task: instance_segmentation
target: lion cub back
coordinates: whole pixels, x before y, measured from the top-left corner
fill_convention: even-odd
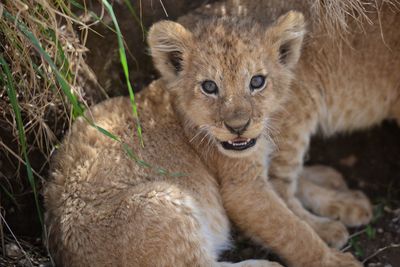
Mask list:
[[[216,182],[188,143],[170,102],[170,95],[156,82],[139,95],[137,102],[140,113],[143,140],[145,147],[141,147],[136,130],[136,121],[133,117],[129,99],[124,97],[111,99],[95,106],[86,114],[99,126],[120,138],[121,142],[115,141],[101,133],[81,118],[76,121],[64,141],[53,160],[51,178],[45,189],[46,223],[50,250],[58,265],[63,266],[122,266],[129,264],[137,266],[155,266],[161,261],[153,262],[155,254],[169,246],[173,250],[187,232],[179,234],[182,229],[175,229],[178,225],[185,224],[197,227],[192,217],[187,218],[176,211],[190,212],[202,203],[208,210],[214,210],[213,214],[198,214],[202,221],[219,221],[219,225],[213,228],[222,245],[227,242],[228,222],[225,217],[219,196]],[[166,255],[164,267],[174,265]],[[124,149],[124,145],[130,148],[134,155],[129,156]],[[168,175],[165,170],[170,172],[178,175]],[[185,231],[196,232],[195,228]],[[212,230],[202,229],[207,232]]]

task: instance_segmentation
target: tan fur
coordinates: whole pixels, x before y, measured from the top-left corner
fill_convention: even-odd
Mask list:
[[[191,31],[174,22],[161,22],[154,25],[149,32],[149,42],[154,61],[162,76],[140,95],[137,100],[141,116],[145,148],[140,147],[135,128],[135,119],[132,115],[128,98],[115,98],[95,106],[89,114],[98,125],[119,136],[123,142],[134,151],[136,157],[152,165],[152,169],[141,166],[126,154],[119,143],[108,138],[81,119],[75,122],[54,160],[52,178],[45,189],[46,221],[50,249],[57,263],[64,266],[280,266],[279,264],[261,260],[246,261],[235,264],[217,262],[219,251],[229,246],[229,218],[247,234],[275,251],[292,267],[353,267],[361,265],[349,254],[343,254],[327,247],[311,228],[292,213],[277,195],[267,179],[268,136],[265,135],[267,114],[281,110],[283,100],[280,96],[288,91],[299,55],[304,32],[304,19],[300,13],[291,12],[280,18],[272,25],[262,26],[250,20],[239,20],[232,18],[204,21]],[[227,122],[240,124],[248,118],[251,122],[242,137],[257,138],[256,145],[241,152],[224,150],[220,142],[237,138],[223,125]],[[251,77],[258,74],[267,74],[267,82],[263,91],[251,92],[248,85]],[[205,95],[200,88],[204,79],[216,81],[219,88],[218,95]],[[156,171],[160,166],[184,176],[163,175]],[[289,54],[281,61],[279,48],[284,45]]]
[[[273,136],[277,149],[271,155],[272,160],[269,171],[269,175],[276,189],[291,209],[314,228],[323,239],[333,246],[340,247],[346,243],[348,234],[342,222],[352,226],[368,223],[372,216],[372,210],[369,201],[357,192],[327,193],[320,186],[305,181],[300,188],[301,199],[318,214],[334,218],[338,218],[341,222],[315,216],[304,209],[296,196],[298,177],[302,169],[303,157],[309,143],[310,136],[319,131],[328,136],[338,132],[351,131],[376,125],[385,119],[395,119],[400,123],[400,32],[396,27],[400,22],[400,5],[399,1],[323,0],[310,0],[306,1],[288,0],[284,1],[276,0],[227,0],[203,7],[180,20],[190,26],[206,14],[225,16],[251,17],[264,24],[268,24],[289,9],[295,9],[305,14],[309,32],[304,45],[302,55],[296,69],[294,81],[290,91],[281,93],[277,100],[286,99],[283,105],[284,111],[276,113],[269,113],[269,134]],[[307,190],[311,195],[304,200],[304,183],[310,186]]]
[[[371,210],[370,204],[366,196],[360,191],[355,191],[349,190],[341,174],[331,168],[323,166],[313,166],[311,167],[306,167],[301,174],[298,186],[297,195],[305,207],[311,210],[317,214],[335,219],[338,219],[347,225],[352,226],[357,226],[361,223],[366,225],[370,219],[370,215],[367,211]],[[349,211],[349,207],[354,210]],[[354,207],[359,207],[355,209]]]

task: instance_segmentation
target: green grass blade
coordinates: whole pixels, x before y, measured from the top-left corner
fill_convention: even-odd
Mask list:
[[[138,115],[137,108],[133,91],[130,81],[129,76],[129,71],[127,61],[126,54],[124,46],[122,34],[112,7],[107,0],[102,0],[103,3],[111,17],[113,21],[117,35],[119,49],[120,61],[123,68],[124,74],[125,76],[130,98],[132,108],[132,112],[136,120],[136,125],[138,134],[142,148],[144,145],[142,135],[142,131]]]
[[[57,81],[58,81],[64,93],[67,97],[71,103],[73,107],[73,114],[74,118],[81,116],[83,114],[84,110],[74,94],[73,94],[71,89],[69,85],[64,78],[60,73],[58,69],[48,53],[43,49],[39,41],[29,29],[21,22],[11,15],[8,11],[4,10],[3,12],[4,17],[13,23],[15,23],[17,27],[29,40],[35,48],[50,66],[52,70],[55,73]]]
[[[176,173],[171,173],[170,176],[175,177],[182,177],[187,176],[189,175],[181,172],[174,172]]]
[[[364,254],[364,252],[357,237],[353,237],[355,238],[350,239],[350,241],[349,241],[351,246],[354,250],[355,251],[354,254],[359,257],[362,257]]]
[[[368,237],[368,239],[372,240],[373,239],[376,237],[376,229],[371,226],[373,225],[369,224],[368,224],[366,228],[366,233]]]
[[[113,134],[101,127],[94,124],[93,126],[103,134],[112,139],[116,141],[120,142],[119,138]]]
[[[91,121],[85,116],[83,116],[86,121],[93,127],[97,129],[99,132],[108,137],[116,141],[121,143],[120,137],[119,139],[116,135],[115,135],[108,131],[102,127],[97,125]]]
[[[38,194],[36,188],[36,182],[32,170],[28,156],[27,151],[27,145],[25,131],[23,124],[22,119],[20,108],[16,95],[16,91],[13,80],[12,75],[7,63],[3,57],[3,55],[0,55],[0,64],[6,77],[4,80],[6,81],[7,94],[10,100],[15,116],[17,124],[18,133],[19,139],[21,145],[26,167],[28,178],[28,180],[33,191],[36,207],[38,214],[39,219],[43,229],[44,226],[42,214],[39,203],[38,198]]]

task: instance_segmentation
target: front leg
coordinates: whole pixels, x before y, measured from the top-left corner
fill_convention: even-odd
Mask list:
[[[289,140],[280,146],[279,151],[277,151],[271,161],[269,171],[270,180],[275,190],[293,212],[312,227],[325,242],[331,246],[336,248],[340,248],[347,242],[349,234],[346,228],[341,222],[332,220],[328,218],[320,217],[313,214],[304,208],[302,204],[295,195],[298,185],[298,177],[299,173],[302,169],[303,163],[302,159],[306,145],[309,140],[304,140],[298,143],[294,140]]]
[[[310,227],[303,221],[293,214],[276,194],[271,186],[268,182],[265,177],[259,176],[253,177],[250,175],[245,177],[236,179],[231,177],[227,177],[221,181],[221,193],[225,209],[232,220],[240,229],[266,246],[272,249],[285,260],[290,266],[305,267],[351,267],[362,266],[359,262],[355,260],[351,254],[344,254],[328,247]]]
[[[278,146],[276,150],[272,155],[269,168],[269,174],[270,180],[274,188],[290,209],[298,216],[305,221],[318,233],[321,238],[331,246],[338,248],[342,247],[347,241],[349,235],[345,226],[340,222],[314,215],[305,209],[302,204],[295,196],[300,172],[303,167],[303,160],[304,154],[308,147],[311,136],[316,130],[318,119],[317,106],[318,108],[317,100],[313,101],[309,95],[302,95],[300,89],[293,101],[288,103],[284,112],[280,117],[284,116],[284,119],[276,120],[272,128],[276,128],[278,133],[274,138]]]

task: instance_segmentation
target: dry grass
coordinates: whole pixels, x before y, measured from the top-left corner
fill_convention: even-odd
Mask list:
[[[0,158],[0,213],[5,213],[6,209],[1,208],[4,202],[12,202],[18,208],[18,198],[24,195],[33,196],[38,214],[37,219],[43,224],[39,193],[41,183],[37,183],[38,178],[43,181],[41,174],[62,137],[76,117],[81,116],[102,133],[113,139],[119,139],[87,119],[83,114],[93,95],[93,89],[101,89],[94,74],[85,61],[87,35],[93,24],[102,23],[102,16],[106,11],[112,17],[115,31],[107,25],[115,33],[119,43],[120,59],[126,78],[132,103],[133,114],[138,115],[129,78],[123,39],[112,7],[107,0],[95,0],[102,8],[99,15],[89,12],[85,0],[78,1],[72,0],[7,0],[0,2]],[[0,255],[0,265],[5,264],[1,260],[6,258],[5,246],[10,244],[3,229],[7,224],[5,216],[1,216],[0,224],[1,244],[3,259]],[[32,265],[31,256],[24,252],[31,249],[21,246],[11,229],[7,228],[7,235],[11,234],[20,251],[22,259]],[[25,167],[26,172],[19,172]],[[138,121],[138,132],[141,126]],[[88,89],[87,83],[91,84]]]
[[[57,137],[68,125],[71,121],[72,115],[71,105],[62,90],[55,73],[43,56],[37,50],[30,39],[17,27],[17,23],[5,15],[9,14],[27,27],[53,61],[62,75],[69,84],[74,94],[83,102],[84,92],[77,74],[82,72],[91,73],[84,60],[85,46],[80,41],[73,26],[73,22],[81,28],[84,41],[89,27],[72,14],[69,1],[23,0],[6,1],[0,8],[2,15],[0,22],[0,34],[2,40],[0,50],[12,73],[13,80],[26,134],[30,139],[29,149],[38,148],[47,160],[51,151],[59,141]],[[1,82],[0,87],[0,117],[1,125],[11,131],[14,140],[18,140],[18,130],[15,115],[12,109],[5,82]],[[8,149],[3,148],[3,153],[8,153]],[[1,143],[2,147],[9,145]]]
[[[73,1],[51,0],[15,0],[0,3],[0,66],[0,140],[0,165],[5,167],[0,169],[0,202],[13,202],[18,209],[18,196],[33,196],[34,205],[37,211],[37,217],[43,228],[43,219],[40,202],[39,192],[41,184],[36,181],[43,178],[40,174],[50,159],[51,153],[59,142],[59,139],[69,127],[75,117],[82,115],[86,103],[83,85],[88,79],[96,83],[95,76],[85,62],[84,55],[86,51],[85,42],[90,25],[84,24],[84,19],[91,17],[86,8]],[[79,18],[71,12],[72,4],[82,14]],[[25,173],[20,173],[21,166],[25,167]],[[2,217],[0,224],[7,223]]]
[[[91,125],[110,138],[119,141],[118,137],[95,124],[84,115],[84,111],[91,101],[94,89],[101,89],[94,74],[85,62],[85,44],[90,27],[96,23],[102,23],[102,15],[107,12],[111,18],[114,27],[106,26],[114,32],[118,43],[120,60],[131,100],[133,114],[137,120],[137,129],[141,140],[141,130],[132,87],[129,78],[129,73],[123,38],[112,7],[108,0],[98,0],[96,4],[102,8],[99,16],[88,10],[84,0],[79,3],[74,0],[17,0],[0,3],[0,39],[5,40],[0,43],[0,126],[0,166],[7,166],[0,170],[0,201],[14,202],[18,206],[16,194],[33,194],[39,220],[43,224],[39,192],[41,185],[36,179],[44,180],[41,175],[55,149],[75,118],[81,116]],[[155,168],[136,157],[133,151],[123,146],[128,155],[139,164],[149,168]],[[169,173],[163,169],[155,167],[156,172]],[[26,173],[19,173],[24,165]],[[78,16],[70,10],[78,11]],[[15,190],[17,183],[20,190]],[[86,86],[88,80],[91,86]],[[84,87],[90,91],[85,92]]]

